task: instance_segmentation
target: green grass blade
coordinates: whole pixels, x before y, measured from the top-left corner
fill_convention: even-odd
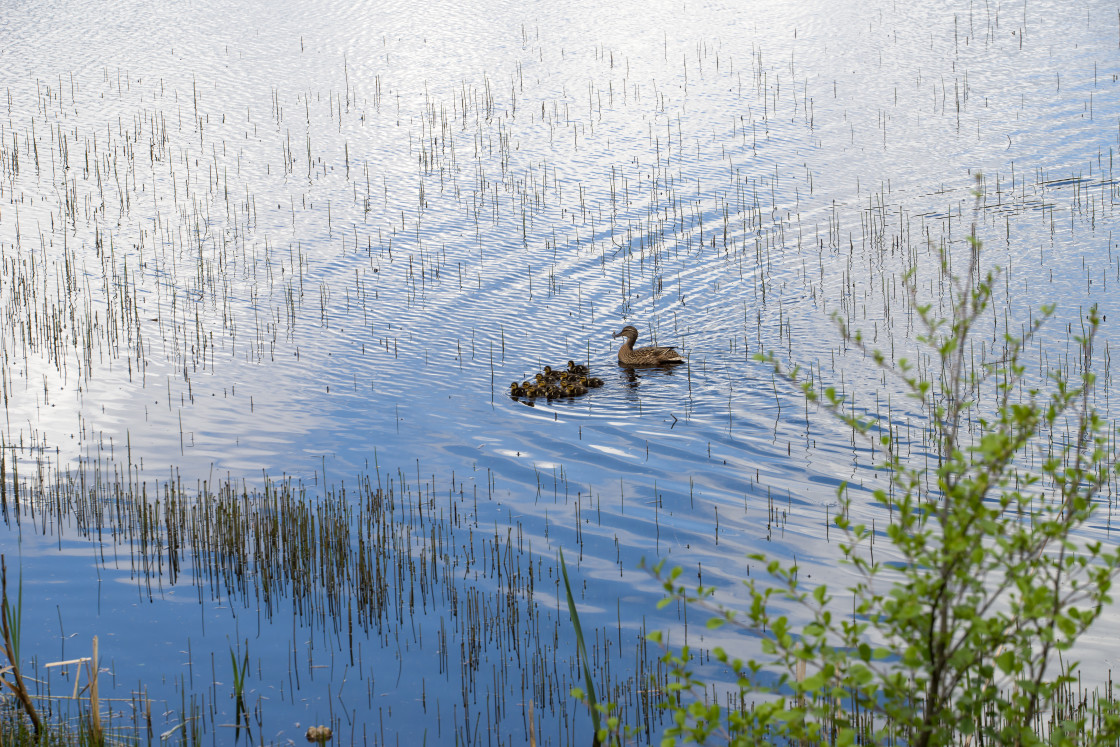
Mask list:
[[[594,745],[599,743],[598,736],[600,729],[600,715],[583,635],[575,602],[570,585],[567,568],[562,549],[560,550],[561,567],[568,606],[576,637],[577,650],[583,664],[586,691],[595,734]]]

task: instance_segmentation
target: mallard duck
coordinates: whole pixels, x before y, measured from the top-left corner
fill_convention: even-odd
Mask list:
[[[589,368],[585,365],[577,364],[572,360],[568,360],[568,369],[571,374],[577,376],[586,376],[589,372]]]
[[[612,337],[624,337],[625,341],[618,351],[618,360],[621,365],[630,366],[639,366],[662,365],[684,362],[684,360],[673,347],[652,346],[634,349],[634,345],[638,336],[638,331],[635,327],[627,325]]]
[[[510,386],[510,396],[514,398],[518,398],[522,397],[526,395],[526,390],[517,382],[512,382]]]

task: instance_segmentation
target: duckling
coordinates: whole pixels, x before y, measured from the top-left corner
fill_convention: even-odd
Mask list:
[[[510,386],[510,396],[516,399],[522,397],[526,395],[526,390],[517,382],[512,382]]]
[[[588,366],[574,363],[574,360],[568,360],[568,370],[573,374],[579,376],[586,376],[589,372]]]
[[[625,366],[640,366],[663,365],[684,362],[684,360],[676,350],[672,347],[650,346],[637,349],[633,348],[638,336],[638,331],[635,327],[628,325],[612,337],[623,337],[625,341],[618,351],[618,362]]]

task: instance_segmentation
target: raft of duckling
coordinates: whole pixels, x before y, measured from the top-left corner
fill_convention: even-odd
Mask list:
[[[603,380],[590,376],[589,367],[569,360],[566,369],[555,370],[550,366],[544,366],[543,371],[535,374],[533,379],[520,382],[510,382],[510,397],[516,400],[524,400],[531,404],[536,398],[544,398],[550,401],[563,398],[573,398],[587,394],[591,389],[603,386]]]

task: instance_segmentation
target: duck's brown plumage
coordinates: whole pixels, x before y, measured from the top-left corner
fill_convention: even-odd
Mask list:
[[[661,365],[683,362],[684,360],[673,347],[650,346],[636,349],[633,347],[638,337],[638,331],[635,327],[627,325],[612,337],[624,337],[625,341],[618,351],[618,360],[620,364],[628,366]]]

